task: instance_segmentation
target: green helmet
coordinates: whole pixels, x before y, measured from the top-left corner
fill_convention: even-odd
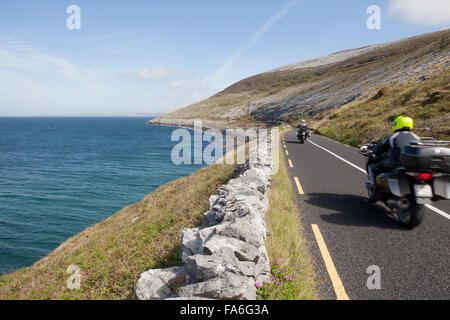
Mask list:
[[[412,130],[413,128],[413,119],[409,117],[399,116],[394,121],[392,129],[395,132],[399,130],[406,129]]]

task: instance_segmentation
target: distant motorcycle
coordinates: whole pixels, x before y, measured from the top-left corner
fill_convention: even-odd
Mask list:
[[[297,137],[301,144],[305,144],[304,143],[307,139],[307,138],[311,136],[311,134],[309,130],[299,130],[297,133]]]
[[[373,142],[360,148],[360,153],[367,157],[366,166],[368,177],[366,181],[366,185],[369,201],[374,202],[379,200],[395,211],[401,224],[409,228],[414,228],[421,224],[423,219],[424,205],[439,200],[446,199],[450,199],[450,141],[439,141],[428,138],[423,138],[418,142],[407,146],[403,149],[400,157],[402,166],[395,169],[389,172],[379,174],[375,177],[372,167],[376,158],[374,151],[376,144]]]

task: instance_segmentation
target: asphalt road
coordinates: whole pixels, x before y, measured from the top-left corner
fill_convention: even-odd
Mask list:
[[[359,168],[364,168],[364,157],[355,149],[319,136],[314,135],[303,145],[298,142],[294,131],[284,133],[283,137],[286,148],[282,146],[291,181],[296,192],[302,222],[319,277],[319,293],[323,299],[336,299],[339,279],[349,299],[450,299],[450,273],[449,269],[450,255],[450,215],[450,201],[437,202],[432,205],[441,211],[441,215],[427,207],[422,225],[412,230],[403,227],[382,203],[372,204],[367,201],[367,193],[364,183],[367,177]],[[336,272],[334,275],[329,262],[325,263],[324,255],[313,229],[313,224],[317,226]],[[368,289],[367,282],[370,276],[372,285],[380,282],[381,288]],[[293,177],[297,177],[304,194],[301,194]],[[379,273],[369,269],[370,265],[379,267]],[[377,274],[381,275],[378,282],[372,279]]]

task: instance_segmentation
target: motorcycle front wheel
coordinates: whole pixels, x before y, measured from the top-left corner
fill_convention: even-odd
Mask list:
[[[414,199],[410,199],[410,206],[407,210],[397,209],[396,210],[397,215],[399,220],[401,224],[411,229],[418,226],[422,223],[423,217],[424,209],[423,205],[418,205]]]
[[[376,191],[374,191],[369,188],[368,189],[368,201],[371,203],[376,203],[378,200]]]

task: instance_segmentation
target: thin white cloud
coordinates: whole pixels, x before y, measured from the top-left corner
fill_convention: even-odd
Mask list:
[[[288,3],[279,11],[273,16],[260,28],[254,33],[246,44],[232,55],[211,77],[213,81],[217,81],[218,79],[222,78],[225,73],[230,69],[243,53],[249,49],[268,31],[280,20],[289,13],[289,11],[301,0],[292,0]]]
[[[16,52],[38,52],[39,50],[38,48],[28,43],[21,41],[9,36],[0,35],[0,48],[7,49]]]
[[[180,69],[162,66],[156,66],[148,68],[140,69],[133,69],[129,68],[121,71],[121,74],[139,79],[150,80],[156,80],[165,79],[173,77],[183,77],[187,76],[188,72]]]
[[[289,11],[301,0],[292,0],[262,25],[250,38],[245,45],[235,52],[225,63],[212,73],[204,77],[196,77],[193,73],[189,76],[184,75],[180,75],[173,80],[169,84],[172,89],[169,95],[161,97],[169,106],[182,106],[197,102],[209,97],[225,86],[226,82],[223,78],[225,74],[247,50],[257,43],[258,40],[267,32],[280,20],[289,13]],[[143,73],[140,78],[144,78]]]
[[[87,108],[94,110],[99,107],[108,107],[115,106],[126,101],[122,94],[109,85],[110,81],[104,76],[88,68],[72,63],[64,58],[49,54],[40,49],[17,40],[11,37],[1,36],[0,41],[0,92],[0,115],[53,113],[57,114],[73,112]]]
[[[100,75],[87,68],[74,64],[63,58],[49,54],[38,48],[16,39],[2,36],[0,39],[0,67],[7,68],[11,70],[18,70],[32,74],[39,75],[58,76],[68,81],[72,81],[89,82],[89,80],[97,81]]]
[[[450,26],[450,0],[389,0],[389,10],[391,13],[399,15],[405,21],[426,26],[443,26],[447,27]]]
[[[7,69],[11,71],[27,74],[31,77],[46,79],[53,78],[70,83],[75,83],[84,87],[99,87],[98,83],[100,75],[92,70],[74,64],[62,58],[46,54],[36,52],[31,50],[24,52],[16,52],[0,47],[0,68]]]
[[[72,62],[60,56],[53,55],[40,48],[7,36],[0,35],[0,93],[0,115],[77,114],[120,114],[144,112],[164,112],[187,105],[202,99],[213,93],[207,82],[198,77],[190,70],[171,67],[159,66],[141,69],[135,68],[120,71],[116,69],[103,66],[96,66],[94,70]],[[142,79],[140,83],[129,81],[131,77]],[[155,80],[150,87],[146,81],[150,79]],[[128,76],[119,78],[119,74]]]
[[[218,89],[214,87],[212,82],[208,78],[204,77],[198,77],[192,73],[190,76],[178,78],[170,82],[171,93],[175,96],[175,100],[182,97],[186,98],[186,102],[189,104],[202,100],[216,93]],[[185,102],[180,105],[187,105]]]
[[[209,84],[207,80],[195,77],[191,77],[193,78],[184,78],[175,80],[170,83],[170,86],[174,88],[187,89],[195,89],[203,87],[209,87]]]
[[[167,35],[161,33],[158,28],[150,28],[152,29],[129,30],[109,32],[110,33],[104,33],[85,35],[68,38],[72,44],[79,44],[81,48],[83,48],[78,51],[82,53],[97,54],[106,53],[110,55],[115,53],[119,53],[150,50],[155,47],[159,43],[168,39]]]
[[[107,40],[114,40],[121,39],[124,37],[128,37],[134,35],[138,35],[148,37],[154,35],[160,29],[156,28],[147,28],[149,29],[126,30],[101,33],[86,35],[75,37],[75,39],[78,38],[84,41],[97,42],[101,42]]]

